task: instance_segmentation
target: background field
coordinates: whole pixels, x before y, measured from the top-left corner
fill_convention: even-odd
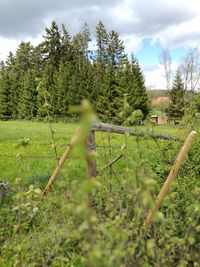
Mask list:
[[[52,141],[50,131],[47,123],[41,122],[15,121],[9,121],[7,122],[0,122],[0,163],[1,179],[12,181],[20,175],[20,160],[17,156],[20,152],[24,156],[24,160],[26,167],[25,176],[31,183],[35,181],[46,179],[52,172],[56,165],[56,158],[49,158],[55,156],[54,150],[52,146]],[[128,141],[128,151],[134,158],[134,151],[140,147],[147,157],[149,151],[143,149],[147,144],[149,147],[154,147],[156,143],[152,140],[147,138],[139,138],[139,147],[134,137],[129,137],[126,139],[123,135],[115,134],[108,134],[96,132],[96,142],[98,155],[97,160],[100,167],[106,164],[106,160],[112,159],[121,153],[121,147]],[[57,145],[58,155],[61,156],[64,151],[65,147],[64,145],[69,143],[72,136],[78,124],[74,123],[53,123],[52,126],[55,131],[55,136]],[[156,126],[152,127],[137,127],[137,130],[152,131],[158,133],[167,133],[184,139],[189,131],[188,129],[179,129],[178,127],[170,126]],[[85,168],[83,159],[78,159],[79,155],[72,153],[72,158],[65,165],[64,172],[68,176],[80,175]],[[18,146],[23,138],[27,138],[30,140],[29,145],[25,148],[18,147]],[[111,149],[108,148],[109,142],[112,147]],[[121,168],[122,160],[121,163],[117,164]]]

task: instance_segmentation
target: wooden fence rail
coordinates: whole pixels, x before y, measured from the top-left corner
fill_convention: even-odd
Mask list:
[[[149,131],[137,131],[133,128],[121,126],[110,124],[98,122],[92,125],[92,130],[95,131],[99,131],[113,133],[123,134],[127,133],[133,136],[144,137],[161,138],[159,139],[172,140],[179,141],[180,139],[179,137],[175,137],[167,134],[155,134]]]
[[[95,177],[98,173],[95,159],[91,156],[90,156],[94,151],[96,146],[95,141],[95,131],[98,131],[112,133],[123,134],[127,133],[133,136],[146,137],[159,138],[167,140],[181,140],[177,137],[174,137],[169,135],[159,134],[154,134],[151,132],[147,132],[143,131],[139,132],[132,128],[110,124],[98,122],[99,123],[93,123],[91,127],[91,133],[87,140],[85,140],[86,142],[87,155],[86,159],[88,170],[88,177]],[[48,193],[50,189],[55,181],[61,170],[72,149],[76,142],[76,138],[78,134],[78,130],[73,136],[71,141],[68,145],[56,168],[48,182],[46,187],[42,193],[40,197],[42,201],[44,198]],[[112,165],[116,162],[121,158],[122,158],[122,155],[120,155],[105,166],[104,169]]]

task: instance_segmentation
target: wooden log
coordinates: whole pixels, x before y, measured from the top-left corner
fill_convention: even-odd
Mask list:
[[[143,137],[148,136],[153,138],[157,138],[169,140],[180,140],[180,138],[176,137],[166,134],[156,134],[149,132],[141,131],[139,132],[132,128],[121,126],[105,123],[97,122],[92,125],[92,130],[95,131],[101,131],[105,132],[122,134],[127,133],[133,136]]]
[[[48,193],[50,189],[55,181],[61,170],[72,149],[77,140],[78,135],[79,133],[79,129],[78,129],[73,136],[70,143],[67,147],[63,154],[63,155],[60,160],[56,168],[48,182],[45,188],[40,197],[40,200],[43,200],[44,198]]]
[[[161,204],[163,200],[170,188],[171,184],[175,178],[180,168],[181,164],[187,155],[190,148],[197,134],[195,131],[192,131],[188,136],[179,154],[176,159],[174,164],[166,180],[157,197],[156,202],[156,207],[158,211],[159,209]],[[154,212],[150,211],[144,223],[145,226],[148,226],[151,222],[153,217],[153,213]]]

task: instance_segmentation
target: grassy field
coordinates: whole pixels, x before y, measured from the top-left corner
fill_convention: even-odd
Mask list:
[[[182,167],[171,189],[171,193],[166,197],[161,207],[161,213],[155,209],[155,199],[168,174],[176,156],[184,141],[170,141],[145,137],[133,137],[125,135],[96,133],[97,154],[96,159],[99,172],[96,179],[88,179],[86,163],[79,147],[74,150],[65,164],[61,174],[43,202],[38,199],[40,194],[57,164],[56,159],[47,157],[54,157],[54,151],[52,146],[45,143],[51,143],[51,136],[47,123],[19,121],[9,122],[0,122],[0,179],[10,182],[11,192],[2,199],[0,194],[1,207],[0,218],[0,266],[6,267],[17,266],[41,267],[46,266],[59,267],[104,267],[161,266],[166,267],[177,266],[181,267],[192,266],[199,266],[200,259],[199,254],[200,241],[199,236],[200,209],[199,204],[200,170],[199,166],[200,158],[199,147],[200,141],[198,137]],[[54,131],[59,155],[63,153],[65,148],[59,144],[68,144],[78,124],[68,123],[52,123]],[[160,127],[156,126],[152,127],[142,127],[135,129],[173,135],[185,139],[190,129],[170,126]],[[154,219],[151,227],[145,228],[143,224],[149,209],[153,210]],[[110,168],[102,172],[102,167],[123,152],[123,157]],[[17,147],[23,138],[30,138],[29,146],[24,147]],[[128,149],[122,149],[126,145]]]
[[[28,156],[39,157],[55,156],[54,151],[51,145],[43,145],[41,144],[51,143],[51,137],[49,129],[47,123],[14,121],[12,122],[1,122],[0,125],[1,130],[0,139],[0,154],[5,155],[10,155],[15,156],[10,158],[4,157],[0,158],[1,162],[0,167],[1,174],[1,178],[6,180],[11,181],[20,175],[20,160],[17,156],[20,152],[24,157],[25,173],[25,177],[30,179],[30,181],[44,178],[50,174],[55,167],[56,161],[54,158],[25,158]],[[53,126],[56,132],[55,134],[57,143],[67,144],[69,142],[72,135],[77,125],[71,124],[63,124],[59,123]],[[26,138],[30,139],[30,144],[26,148],[18,147],[17,146],[22,138]],[[58,147],[58,154],[61,155],[64,149],[64,148]]]
[[[0,165],[1,179],[12,181],[20,175],[20,160],[17,156],[20,152],[24,158],[24,162],[26,167],[24,172],[25,178],[32,182],[43,179],[46,180],[52,172],[56,165],[56,159],[52,158],[44,158],[47,157],[51,157],[55,156],[53,147],[50,145],[52,141],[50,131],[47,123],[40,122],[18,121],[10,121],[6,122],[0,122],[0,155],[14,156],[12,157],[0,157]],[[101,167],[106,164],[106,157],[108,161],[121,153],[120,149],[126,142],[124,136],[113,134],[108,134],[96,133],[96,146],[108,146],[110,141],[112,147],[119,146],[119,148],[114,148],[110,150],[109,149],[97,148],[98,155],[97,159]],[[53,123],[52,126],[55,131],[56,144],[58,144],[57,148],[59,156],[61,156],[65,148],[64,146],[59,146],[59,144],[68,144],[77,126],[75,123]],[[68,176],[73,176],[82,173],[85,168],[84,160],[73,160],[73,157],[77,158],[76,152],[72,154],[76,154],[66,163],[63,171]],[[154,126],[153,131],[157,133],[165,133],[184,138],[188,131],[179,129],[174,127],[164,126],[162,127]],[[129,136],[128,141],[128,147],[134,157],[133,151],[138,148],[134,138]],[[17,147],[17,146],[22,138],[28,138],[30,141],[29,145],[25,148]],[[139,143],[142,148],[147,144],[152,143],[150,140],[141,138]],[[148,131],[150,128],[138,127],[138,131],[144,129]],[[38,156],[42,158],[27,158],[30,156],[36,157]]]

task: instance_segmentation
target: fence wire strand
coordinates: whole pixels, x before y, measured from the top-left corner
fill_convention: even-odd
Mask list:
[[[118,171],[117,164],[115,164],[107,169],[97,174],[99,176],[103,176],[108,175],[110,180],[114,177],[118,183],[119,182],[118,175],[124,175],[128,178],[128,171],[127,173],[128,165],[128,160],[130,160],[128,153],[128,136],[125,136],[124,140],[121,140],[121,145],[117,144],[112,144],[112,139],[110,135],[103,132],[99,135],[100,139],[95,141],[101,144],[95,144],[95,149],[98,155],[98,149],[100,152],[97,158],[98,168],[101,169],[101,166],[108,164],[114,157],[116,157],[118,152],[124,154],[120,161],[124,161],[125,171]],[[58,157],[51,155],[34,155],[26,154],[28,155],[23,155],[23,159],[28,159],[32,160],[43,159],[51,160],[55,159],[59,160],[63,155],[58,155]],[[52,146],[52,143],[48,142],[32,142],[28,145],[35,146]],[[0,145],[4,146],[9,145],[17,145],[17,140],[15,141],[0,141]],[[1,153],[0,158],[17,158],[17,154],[11,154]],[[80,160],[84,158],[71,155],[68,159],[75,160]],[[70,145],[69,143],[65,144],[66,143],[59,143],[55,145],[58,147],[66,147]],[[152,140],[158,146],[158,141],[151,137],[147,140]],[[139,147],[139,138],[136,137],[136,145],[139,151],[138,145]],[[122,149],[125,144],[126,149],[123,153]],[[111,180],[110,183],[111,185]]]

